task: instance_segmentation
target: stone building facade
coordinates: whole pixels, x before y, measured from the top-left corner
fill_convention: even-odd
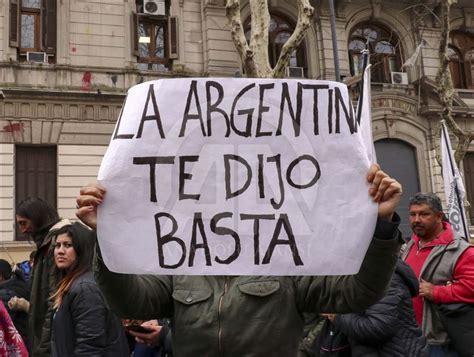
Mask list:
[[[33,247],[14,231],[14,206],[28,195],[41,195],[55,205],[62,217],[74,219],[75,198],[81,186],[94,180],[127,91],[132,86],[147,80],[177,77],[242,76],[240,62],[231,39],[223,0],[0,0],[0,250],[2,258],[23,259]],[[434,81],[438,64],[437,53],[440,31],[436,17],[437,9],[434,1],[336,0],[336,33],[341,76],[349,83],[354,83],[360,70],[361,50],[368,42],[372,55],[373,132],[379,161],[405,184],[405,204],[409,195],[418,191],[442,191],[440,170],[435,157],[436,132],[440,109]],[[474,132],[474,7],[469,0],[459,0],[452,10],[451,18],[450,65],[456,87],[454,117],[462,128]],[[329,9],[325,1],[312,1],[316,14],[304,42],[292,56],[288,77],[335,80],[335,71]],[[274,62],[297,21],[297,1],[269,0],[272,19],[270,30],[270,61]],[[474,145],[465,158],[463,168],[470,201],[474,201]],[[248,3],[242,0],[242,20],[248,32],[250,14]],[[421,42],[419,55],[414,66],[401,66],[415,52]],[[353,95],[357,98],[357,84],[352,84]],[[406,210],[402,210],[402,215],[406,223]]]

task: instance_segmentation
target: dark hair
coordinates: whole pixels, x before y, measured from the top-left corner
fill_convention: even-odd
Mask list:
[[[94,252],[95,238],[94,232],[84,225],[76,221],[75,223],[68,225],[62,227],[55,232],[56,237],[65,233],[71,238],[73,247],[76,254],[76,260],[67,271],[61,271],[55,265],[55,272],[61,278],[56,293],[51,297],[55,308],[59,307],[63,298],[76,278],[92,269],[92,264]]]
[[[3,277],[4,280],[9,280],[11,277],[12,273],[12,269],[11,264],[7,261],[3,259],[0,259],[0,276]]]
[[[16,210],[16,214],[20,216],[24,217],[32,221],[34,233],[45,227],[51,226],[56,223],[60,220],[59,216],[56,210],[46,201],[38,197],[28,197],[20,202],[17,206]]]
[[[426,204],[429,205],[433,212],[437,213],[439,212],[443,213],[443,210],[440,198],[434,193],[428,192],[430,193],[418,193],[414,196],[410,198],[409,202],[409,206],[414,205]]]
[[[4,280],[11,280],[13,275],[17,280],[25,282],[25,278],[23,273],[21,269],[16,266],[14,270],[11,264],[7,261],[3,259],[0,259],[0,275],[3,279]]]

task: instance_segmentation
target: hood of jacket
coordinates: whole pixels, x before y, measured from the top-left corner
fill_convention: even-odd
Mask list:
[[[419,283],[417,278],[411,267],[400,258],[399,258],[397,262],[395,273],[399,275],[403,280],[409,289],[411,296],[414,297],[418,295],[419,291]]]
[[[59,221],[54,223],[49,224],[38,229],[38,231],[34,233],[33,237],[34,241],[37,246],[38,249],[43,246],[49,244],[49,242],[51,237],[52,236],[47,234],[55,230],[58,230],[64,226],[72,223],[67,219],[63,219]],[[49,237],[49,240],[44,238]]]

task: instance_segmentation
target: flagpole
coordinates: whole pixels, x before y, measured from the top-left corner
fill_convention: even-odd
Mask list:
[[[333,0],[329,0],[329,4],[330,22],[332,38],[333,53],[334,59],[335,73],[336,81],[339,82],[341,81],[340,71],[339,64],[339,59],[338,50],[337,37],[335,19],[335,13],[334,4]]]
[[[454,188],[457,200],[459,211],[461,215],[462,224],[464,233],[464,239],[468,242],[470,234],[466,231],[467,223],[467,218],[466,220],[463,204],[461,201],[461,199],[455,174],[454,164],[452,160],[452,156],[450,152],[448,154],[449,163],[451,172],[454,178]],[[445,124],[445,120],[442,120],[441,123],[444,136],[445,144],[446,148],[449,148],[448,138],[449,138]]]
[[[362,106],[363,98],[364,78],[365,70],[368,64],[369,60],[369,36],[367,39],[366,47],[365,49],[361,51],[361,53],[363,57],[363,67],[361,72],[362,74],[359,86],[359,96],[357,108],[357,112],[356,119],[358,124],[360,124],[361,118]]]

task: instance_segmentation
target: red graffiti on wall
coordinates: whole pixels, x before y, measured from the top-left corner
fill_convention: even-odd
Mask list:
[[[87,71],[85,72],[84,72],[82,80],[82,90],[86,91],[90,90],[91,86],[92,75],[91,72]]]
[[[11,123],[3,127],[2,131],[5,132],[9,133],[20,132],[23,130],[23,123],[19,123],[11,124]]]

